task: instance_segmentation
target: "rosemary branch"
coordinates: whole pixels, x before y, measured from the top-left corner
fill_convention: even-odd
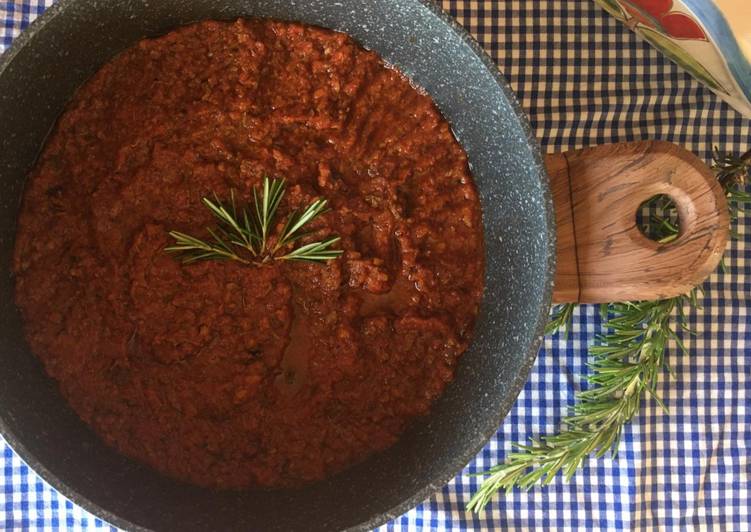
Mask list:
[[[587,378],[592,387],[577,394],[578,401],[564,421],[566,431],[532,440],[531,445],[517,445],[520,451],[508,455],[505,462],[484,472],[488,477],[469,503],[469,509],[479,512],[499,490],[511,491],[515,487],[527,489],[538,483],[548,485],[559,471],[563,471],[566,479],[570,479],[590,453],[601,458],[609,449],[615,457],[623,426],[638,412],[643,394],[647,392],[662,405],[656,393],[659,371],[664,366],[664,350],[669,339],[678,339],[670,324],[670,319],[676,307],[683,307],[686,296],[656,302],[627,303],[610,306],[618,314],[607,322],[610,333],[600,339],[600,345],[591,346],[589,352],[593,360],[588,364],[594,373]]]
[[[568,481],[590,455],[602,457],[609,451],[616,456],[623,427],[638,413],[644,393],[649,394],[663,409],[668,411],[656,391],[660,371],[667,367],[664,358],[666,346],[672,339],[683,353],[687,352],[671,322],[674,314],[679,314],[675,324],[685,329],[684,307],[687,303],[698,308],[697,288],[686,295],[665,300],[638,302],[614,303],[601,306],[607,333],[597,337],[597,344],[589,347],[591,375],[586,378],[591,387],[576,394],[577,402],[562,422],[564,431],[534,439],[527,445],[516,445],[518,451],[509,454],[505,461],[478,475],[487,477],[468,505],[469,510],[480,511],[500,489],[508,492],[516,488],[528,489],[537,484],[547,485],[560,471]],[[716,149],[713,166],[728,198],[732,219],[736,219],[741,204],[751,203],[751,195],[743,189],[751,168],[751,150],[741,156],[721,153]],[[674,221],[675,206],[663,197],[654,197],[652,206],[660,213],[649,219],[649,233],[655,240],[665,243],[677,238],[680,229]],[[569,328],[576,304],[557,306],[546,329],[547,334]]]
[[[338,236],[330,236],[323,240],[307,243],[284,254],[278,254],[281,250],[288,248],[309,234],[300,230],[327,210],[327,200],[318,198],[301,212],[293,212],[288,218],[281,232],[277,235],[275,244],[271,247],[269,243],[277,210],[285,193],[285,180],[264,178],[261,193],[253,188],[253,209],[237,208],[234,193],[231,191],[229,203],[225,204],[214,193],[214,199],[202,198],[203,203],[219,222],[215,228],[206,228],[211,238],[206,240],[177,231],[170,231],[169,235],[175,240],[174,244],[165,248],[167,252],[179,254],[183,263],[188,264],[205,260],[235,260],[245,264],[261,264],[274,260],[287,260],[321,262],[332,260],[341,255],[344,251],[331,247],[341,240]]]

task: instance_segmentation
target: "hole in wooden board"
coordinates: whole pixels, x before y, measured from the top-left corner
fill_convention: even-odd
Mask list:
[[[674,201],[668,195],[660,194],[652,197],[642,203],[637,210],[636,215],[637,226],[642,234],[649,239],[659,243],[666,244],[676,240],[680,233],[680,220],[678,211]]]

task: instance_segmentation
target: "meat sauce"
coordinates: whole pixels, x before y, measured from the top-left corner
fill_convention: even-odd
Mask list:
[[[484,262],[480,205],[465,154],[430,98],[346,35],[302,24],[263,20],[241,20],[233,23],[205,21],[138,44],[115,57],[76,93],[51,135],[28,182],[18,228],[14,260],[17,304],[23,315],[27,341],[78,415],[113,448],[172,477],[203,486],[223,488],[295,486],[320,479],[393,444],[414,417],[424,415],[452,378],[460,356],[468,348],[482,293]],[[342,257],[324,264],[277,261],[261,267],[214,260],[185,266],[166,252],[170,229],[203,236],[212,216],[201,204],[202,196],[249,198],[265,176],[287,179],[287,192],[279,208],[282,216],[323,196],[332,209],[314,222],[315,232],[341,236]]]

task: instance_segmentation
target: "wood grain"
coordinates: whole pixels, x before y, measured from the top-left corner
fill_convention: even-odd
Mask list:
[[[590,303],[667,298],[683,294],[703,281],[717,266],[722,256],[729,234],[729,216],[724,192],[709,168],[694,155],[679,146],[664,141],[644,141],[601,146],[545,157],[555,204],[558,240],[558,265],[555,279],[554,302],[583,302]],[[646,238],[636,226],[636,213],[642,202],[657,194],[668,194],[677,204],[681,228],[677,240],[667,244],[660,244]]]

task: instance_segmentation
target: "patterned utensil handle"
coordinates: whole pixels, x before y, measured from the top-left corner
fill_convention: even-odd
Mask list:
[[[600,6],[635,32],[746,116],[751,117],[751,16],[751,2],[747,0],[593,0]]]

